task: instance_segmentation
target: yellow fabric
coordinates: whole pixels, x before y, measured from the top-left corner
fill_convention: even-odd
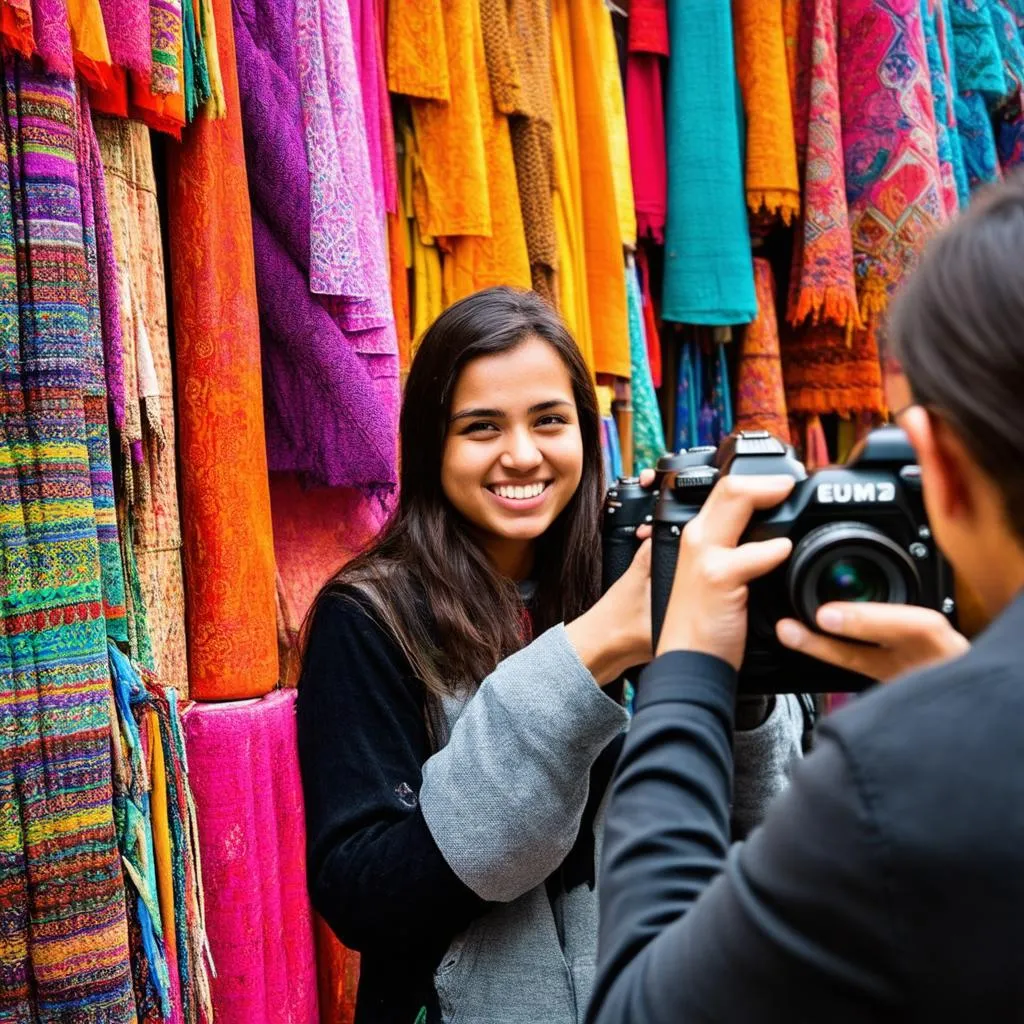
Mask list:
[[[387,50],[388,86],[391,91],[417,98],[448,102],[452,94],[449,78],[449,57],[446,47],[444,0],[390,0],[388,9]]]
[[[568,3],[575,93],[586,266],[594,363],[597,372],[629,378],[631,373],[627,303],[621,230],[619,220],[604,85],[605,77],[601,69],[599,38],[611,16],[602,0],[572,0]]]
[[[572,70],[571,36],[568,5],[571,0],[552,0],[552,58],[554,99],[553,136],[555,179],[554,214],[558,251],[557,287],[560,311],[592,372],[596,373],[591,331],[582,212],[582,188],[580,175],[575,92]]]
[[[622,246],[635,249],[637,241],[637,227],[623,89],[616,42],[610,13],[602,7],[596,14],[598,68],[603,84],[602,92],[609,138],[609,148]]]
[[[413,177],[417,157],[415,139],[410,125],[397,125],[401,146],[399,204],[402,221],[407,227],[403,247],[407,269],[413,271],[411,301],[413,314],[410,353],[410,358],[414,355],[424,332],[443,310],[440,254],[432,239],[424,238],[419,229],[412,208]]]
[[[440,232],[447,235],[456,234],[463,237],[442,238],[440,243],[445,255],[443,263],[444,305],[449,305],[474,292],[496,285],[508,285],[530,290],[532,280],[523,222],[508,118],[496,110],[493,104],[478,0],[446,0],[451,8],[460,8],[466,12],[472,27],[472,58],[476,91],[479,98],[491,230],[488,237],[478,237],[472,232]],[[445,143],[458,153],[458,138],[448,138]],[[418,127],[417,138],[421,160],[426,160]],[[449,54],[452,48],[449,34]],[[454,81],[454,70],[449,71]]]
[[[217,43],[215,19],[211,0],[200,0],[201,8],[201,31],[207,62],[211,94],[205,105],[205,113],[208,118],[218,120],[226,117],[227,109]]]
[[[151,803],[155,866],[160,910],[160,921],[166,946],[171,949],[177,949],[176,939],[173,867],[168,810],[166,769],[157,714],[154,710],[149,710],[144,714],[150,742],[150,762]]]
[[[491,236],[492,226],[485,130],[493,120],[478,9],[476,0],[443,0],[444,36],[450,86],[450,101],[411,100],[418,157],[414,182],[414,210],[422,231],[433,237],[465,235]],[[481,89],[481,69],[485,90]],[[440,65],[436,57],[430,63]],[[396,5],[403,8],[408,0]]]
[[[746,116],[746,186],[748,207],[756,214],[764,210],[771,214],[779,214],[787,224],[800,212],[799,182],[783,8],[783,0],[733,0],[736,61]]]

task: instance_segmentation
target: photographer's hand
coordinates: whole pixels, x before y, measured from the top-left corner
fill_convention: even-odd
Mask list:
[[[748,582],[774,569],[789,556],[793,546],[787,538],[737,545],[754,511],[778,505],[791,491],[795,481],[787,476],[723,476],[716,485],[699,513],[685,528],[681,538],[677,570],[658,646],[658,654],[681,649],[719,656],[738,670],[742,660],[746,639]]]
[[[952,627],[940,612],[916,606],[879,603],[834,603],[822,606],[817,615],[817,625],[832,636],[818,635],[796,620],[783,618],[777,625],[777,636],[784,646],[837,666],[886,682],[904,673],[959,656],[969,648],[969,641]],[[844,637],[862,643],[851,643],[837,637]]]

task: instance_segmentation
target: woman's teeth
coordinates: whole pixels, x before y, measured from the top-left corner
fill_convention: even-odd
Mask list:
[[[491,490],[499,496],[505,499],[520,500],[524,500],[534,498],[538,496],[544,491],[546,484],[542,483],[537,483],[526,486],[500,486],[492,487]]]

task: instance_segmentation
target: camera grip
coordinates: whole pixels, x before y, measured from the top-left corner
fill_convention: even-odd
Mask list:
[[[662,629],[674,581],[679,552],[680,534],[678,527],[670,524],[656,522],[653,533],[652,570],[651,574],[653,643],[656,651]]]
[[[603,538],[602,573],[601,592],[606,592],[629,568],[640,546],[635,527],[618,527],[606,533]]]

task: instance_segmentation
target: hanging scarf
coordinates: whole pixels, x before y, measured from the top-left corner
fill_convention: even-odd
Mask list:
[[[111,59],[117,65],[147,76],[152,72],[152,52],[150,44],[150,25],[148,4],[133,0],[99,0],[107,35]]]
[[[775,304],[775,284],[770,261],[757,257],[754,261],[755,280],[758,300],[758,317],[744,331],[739,353],[737,372],[736,427],[740,430],[766,430],[788,443],[790,439]]]
[[[557,305],[554,275],[558,264],[557,237],[555,230],[553,184],[554,180],[552,62],[551,23],[546,0],[482,0],[481,17],[491,90],[496,109],[509,117],[520,203],[534,289]]]
[[[675,431],[674,450],[679,451],[699,444],[698,433],[698,416],[700,397],[695,363],[697,352],[697,343],[689,340],[681,342],[675,409]]]
[[[647,356],[647,343],[643,310],[643,298],[635,265],[630,261],[626,269],[626,281],[630,320],[631,376],[632,387],[634,472],[653,467],[665,452],[665,436],[658,404]]]
[[[834,325],[820,324],[790,330],[782,343],[782,363],[784,374],[786,408],[790,415],[825,415],[835,413],[845,417],[863,412],[882,413],[885,407],[882,386],[882,374],[874,331],[858,331],[850,338],[845,330]]]
[[[955,102],[957,94],[955,65],[951,55],[948,9],[946,0],[921,0],[922,20],[924,25],[937,129],[938,156],[942,175],[944,203],[947,216],[951,217],[969,202],[969,185],[957,123]]]
[[[40,58],[46,71],[69,79],[73,78],[75,73],[71,38],[67,7],[65,0],[32,0],[32,19],[36,47]]]
[[[667,177],[663,69],[670,52],[667,5],[666,0],[633,0],[630,8],[626,81],[626,108],[632,178],[639,238],[649,237],[659,244],[664,242],[667,196]]]
[[[915,265],[927,240],[946,220],[937,150],[937,133],[919,0],[844,0],[840,6],[839,63],[846,184],[862,321],[874,332],[889,296]]]
[[[800,195],[783,15],[783,0],[735,0],[733,5],[736,60],[746,117],[746,193],[748,206],[752,212],[780,216],[787,225],[800,211]]]
[[[757,314],[743,178],[741,106],[735,68],[730,0],[670,0],[669,19],[672,56],[668,70],[667,105],[668,207],[662,316],[667,320],[693,324],[726,325],[750,322]]]
[[[804,170],[804,207],[802,223],[797,227],[787,315],[791,324],[823,320],[852,329],[860,326],[842,151],[842,131],[837,44],[837,0],[804,0],[798,59],[796,120]]]

